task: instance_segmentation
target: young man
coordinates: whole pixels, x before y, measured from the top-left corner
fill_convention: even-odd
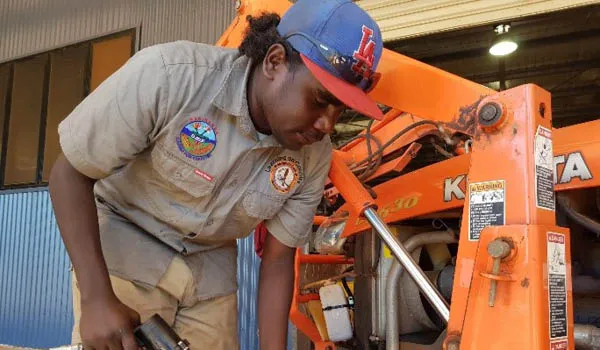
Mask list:
[[[294,248],[306,242],[329,168],[331,145],[328,136],[342,110],[347,106],[379,119],[382,114],[365,92],[375,83],[375,70],[383,48],[379,28],[367,14],[349,0],[299,1],[281,18],[272,14],[249,20],[249,31],[238,51],[187,42],[158,45],[140,51],[90,95],[58,126],[63,156],[55,164],[50,181],[50,190],[59,227],[74,267],[74,298],[75,320],[72,342],[82,342],[86,349],[136,349],[132,331],[139,322],[157,312],[197,349],[237,349],[236,268],[236,239],[246,236],[263,220],[270,234],[264,245],[260,275],[258,303],[261,349],[285,349],[287,318],[292,294]]]

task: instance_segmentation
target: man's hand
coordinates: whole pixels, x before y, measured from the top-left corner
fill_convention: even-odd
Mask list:
[[[133,334],[133,331],[140,322],[140,317],[138,313],[119,301],[115,296],[104,298],[81,302],[81,310],[80,333],[84,349],[101,350],[99,349],[121,350],[137,350],[138,347]]]
[[[103,256],[100,242],[97,210],[94,199],[93,188],[96,180],[87,177],[79,172],[61,155],[54,165],[51,173],[49,187],[55,214],[62,238],[74,268],[81,297],[81,309],[80,334],[86,348],[100,350],[111,349],[138,349],[131,330],[139,323],[139,315],[134,311],[120,302],[113,292],[108,271]]]
[[[265,239],[260,270],[258,297],[259,341],[261,350],[282,350],[286,349],[288,321],[294,278],[294,259],[295,249],[284,245],[271,235],[267,234]]]

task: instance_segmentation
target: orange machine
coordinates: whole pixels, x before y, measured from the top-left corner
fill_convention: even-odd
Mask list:
[[[357,138],[334,152],[328,184],[323,195],[328,208],[315,217],[316,239],[329,234],[329,251],[319,251],[317,243],[297,253],[295,291],[290,317],[295,326],[312,341],[317,349],[333,349],[337,346],[328,336],[322,314],[306,311],[305,304],[321,299],[316,289],[304,288],[300,276],[301,264],[351,264],[354,272],[353,305],[353,337],[336,344],[363,349],[385,346],[389,349],[575,349],[575,343],[591,346],[598,329],[575,323],[572,256],[576,252],[581,265],[577,277],[590,279],[589,270],[599,275],[600,246],[591,233],[600,234],[600,224],[591,217],[600,211],[599,178],[594,175],[600,172],[600,121],[553,130],[550,93],[534,85],[524,85],[500,93],[385,49],[379,69],[383,76],[371,95],[375,100],[392,108],[383,120],[372,124]],[[267,11],[282,13],[291,5],[286,1],[249,0],[239,2],[238,15],[219,41],[218,45],[234,47],[240,43],[246,24],[245,17]],[[598,298],[600,288],[590,291],[588,287],[583,294]],[[428,152],[436,157],[420,156]]]

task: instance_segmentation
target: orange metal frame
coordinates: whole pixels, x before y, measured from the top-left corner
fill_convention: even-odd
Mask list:
[[[379,208],[377,212],[388,222],[396,222],[420,216],[463,207],[469,167],[472,162],[471,154],[463,154],[395,178],[372,188],[377,195],[376,202]],[[600,164],[600,120],[553,130],[555,169],[556,182],[555,191],[561,191],[596,187],[600,186]],[[369,224],[350,210],[351,216],[342,236],[346,237],[359,233],[369,228]],[[343,157],[347,159],[363,159],[367,152],[357,147],[356,152],[353,147],[345,152],[359,154]],[[450,184],[457,184],[461,191],[454,191],[449,201],[444,198],[445,188]],[[352,204],[347,203],[338,210],[349,210]],[[565,175],[565,169],[573,176]],[[401,148],[407,144],[397,147]]]
[[[539,125],[553,131],[556,191],[600,186],[600,179],[596,176],[600,171],[600,121],[552,130],[550,95],[535,85],[526,85],[500,93],[394,52],[385,49],[379,68],[383,76],[371,95],[374,99],[393,108],[382,121],[374,122],[370,133],[384,145],[405,128],[418,125],[397,139],[385,149],[384,156],[404,149],[404,155],[382,165],[369,179],[404,168],[421,146],[416,142],[425,136],[438,133],[469,135],[473,141],[471,153],[456,149],[460,155],[396,177],[372,188],[377,199],[365,197],[356,188],[362,186],[356,177],[330,172],[331,187],[325,192],[327,196],[342,194],[347,203],[338,210],[347,210],[351,215],[342,236],[347,237],[370,229],[369,225],[360,215],[365,206],[374,205],[385,222],[390,223],[451,210],[463,210],[463,224],[461,229],[448,334],[444,347],[459,343],[463,349],[573,349],[570,271],[564,277],[567,299],[567,335],[559,338],[551,337],[549,320],[548,273],[546,266],[549,237],[562,237],[566,252],[565,262],[570,270],[569,231],[555,226],[555,211],[538,208],[535,202],[534,138]],[[476,240],[469,236],[469,184],[502,180],[506,192],[504,226],[486,226]],[[333,348],[333,344],[323,341],[312,321],[299,310],[299,305],[319,296],[299,294],[299,265],[307,263],[350,263],[342,257],[305,255],[298,251],[295,264],[296,276],[290,318],[320,349]],[[236,47],[241,42],[246,25],[245,17],[267,11],[283,14],[291,4],[285,0],[241,0],[236,18],[218,42],[219,46]],[[336,169],[335,163],[351,165],[369,156],[365,138],[353,141],[334,153],[332,169]],[[499,276],[490,274],[493,260],[487,253],[487,244],[498,239],[511,242],[511,257],[502,260]],[[500,122],[490,128],[478,124],[478,113],[482,106],[492,102],[500,106],[503,114]],[[493,307],[488,306],[488,293],[493,281],[497,284],[497,304]],[[490,345],[490,333],[503,334],[524,334],[520,337],[508,336]],[[314,224],[320,224],[325,218],[316,216]],[[421,122],[425,120],[435,121],[438,126]]]
[[[296,253],[294,269],[295,270],[294,291],[290,312],[290,319],[300,331],[308,337],[314,344],[316,350],[328,350],[336,348],[334,343],[322,339],[315,324],[299,309],[300,304],[305,303],[311,300],[319,300],[319,294],[300,294],[300,286],[301,264],[353,264],[354,260],[343,256],[327,255],[319,255],[303,254],[299,248]]]

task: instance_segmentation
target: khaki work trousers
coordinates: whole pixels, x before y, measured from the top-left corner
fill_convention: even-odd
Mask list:
[[[175,257],[169,266],[165,274],[159,282],[156,288],[149,289],[112,275],[110,276],[114,292],[121,301],[139,313],[142,323],[157,312],[169,324],[182,339],[188,339],[191,349],[232,350],[239,349],[237,326],[237,298],[236,293],[197,302],[193,294],[192,274],[190,269],[181,258]],[[74,272],[73,275],[73,304],[75,321],[72,334],[72,344],[80,344],[81,340],[79,332],[80,311],[80,296]]]

